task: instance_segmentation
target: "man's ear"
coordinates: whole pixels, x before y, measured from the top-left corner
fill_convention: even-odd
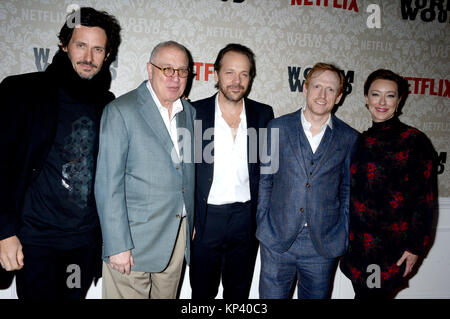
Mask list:
[[[149,61],[147,64],[147,67],[148,77],[150,81],[152,78],[152,65]]]
[[[336,99],[335,104],[338,104],[340,101],[343,95],[343,93],[341,92]]]

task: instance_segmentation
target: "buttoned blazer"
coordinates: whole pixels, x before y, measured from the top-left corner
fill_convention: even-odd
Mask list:
[[[194,172],[193,135],[195,111],[188,101],[182,100],[183,111],[176,114],[177,132],[179,136],[179,145],[182,156],[181,163],[177,158],[172,141],[155,102],[144,81],[138,88],[125,94],[108,104],[103,113],[101,121],[98,163],[95,185],[95,195],[101,224],[103,239],[103,259],[108,262],[108,257],[124,251],[131,250],[135,265],[132,271],[159,272],[165,269],[171,257],[180,225],[184,202],[186,208],[187,234],[185,258],[189,264],[190,240],[193,228],[194,206]]]
[[[207,218],[207,201],[213,180],[214,162],[208,160],[208,154],[214,154],[214,134],[205,133],[205,131],[212,128],[213,133],[215,118],[215,108],[216,94],[208,98],[193,102],[192,104],[196,109],[196,132],[202,133],[196,136],[196,170],[195,219],[196,237],[201,238],[204,230]],[[252,226],[254,232],[256,228],[255,220],[258,194],[260,166],[260,140],[261,134],[266,128],[269,121],[275,117],[271,106],[257,102],[244,97],[247,123],[247,131],[257,132],[255,136],[253,133],[248,133],[247,142],[247,153],[252,215]]]
[[[323,153],[317,163],[306,163],[307,152],[311,152],[309,144],[302,128],[300,110],[273,120],[268,124],[268,133],[267,146],[271,155],[271,162],[264,166],[271,166],[275,168],[267,174],[261,174],[259,190],[257,217],[257,230],[256,234],[261,243],[278,252],[286,252],[295,240],[302,227],[306,221],[310,231],[311,239],[318,253],[326,257],[336,257],[343,254],[348,244],[350,176],[351,159],[354,153],[359,135],[358,132],[332,114],[332,129],[327,126],[326,131],[317,151]],[[278,165],[274,165],[273,161],[278,161]]]

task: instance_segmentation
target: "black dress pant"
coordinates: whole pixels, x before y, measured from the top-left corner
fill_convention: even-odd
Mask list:
[[[190,273],[190,281],[193,299],[214,299],[217,295],[221,278],[223,287],[223,299],[247,299],[250,291],[257,250],[257,242],[252,225],[252,215],[250,202],[221,205],[208,205],[207,217],[205,229],[194,240],[192,246]]]
[[[23,244],[24,262],[24,267],[20,270],[16,272],[16,282],[17,292],[19,299],[57,299],[61,300],[80,299],[84,298],[93,280],[98,274],[98,268],[101,263],[101,258],[98,245],[92,245],[74,249],[64,250],[49,247]]]

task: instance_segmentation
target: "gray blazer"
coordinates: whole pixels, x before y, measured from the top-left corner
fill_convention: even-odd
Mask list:
[[[270,162],[262,165],[261,172],[264,166],[272,165],[278,169],[268,174],[261,174],[260,179],[257,218],[257,237],[262,244],[276,251],[281,252],[287,251],[295,240],[301,228],[307,222],[310,232],[312,241],[318,253],[326,257],[337,257],[344,253],[348,243],[350,180],[350,169],[351,159],[356,149],[359,133],[333,115],[332,120],[333,130],[327,127],[324,136],[316,153],[322,153],[319,161],[315,163],[307,160],[307,152],[311,152],[309,144],[303,130],[299,111],[272,120],[268,125],[268,143],[269,153],[278,153],[279,167]],[[279,134],[279,142],[272,141],[276,136],[276,129]]]
[[[181,220],[183,202],[186,208],[187,220],[186,260],[189,264],[190,240],[192,234],[194,210],[194,159],[193,148],[194,138],[193,133],[195,110],[187,101],[182,100],[184,110],[176,115],[178,134],[182,136],[179,145],[183,158],[180,164],[172,159],[173,143],[157,107],[144,81],[138,88],[119,97],[106,106],[101,120],[99,150],[95,186],[95,195],[103,236],[103,259],[109,263],[108,257],[131,249],[135,265],[131,270],[146,272],[160,272],[168,265],[177,236]]]

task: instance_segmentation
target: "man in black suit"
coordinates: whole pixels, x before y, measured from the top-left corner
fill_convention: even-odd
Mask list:
[[[45,72],[37,72],[6,77],[0,85],[3,112],[0,127],[0,147],[5,153],[0,162],[0,264],[7,271],[16,271],[17,294],[20,299],[79,299],[84,297],[93,279],[101,274],[101,236],[93,189],[97,156],[99,123],[103,107],[115,97],[109,90],[111,82],[109,67],[116,57],[121,40],[119,23],[113,16],[84,6],[74,13],[80,22],[72,23],[70,14],[59,34],[59,49]]]
[[[223,286],[223,299],[247,299],[249,295],[258,245],[255,235],[256,224],[255,219],[257,204],[261,153],[259,149],[259,139],[263,139],[267,123],[275,116],[271,107],[246,98],[256,73],[254,55],[250,49],[240,44],[229,44],[219,52],[214,65],[217,93],[211,97],[193,102],[201,128],[202,149],[196,151],[196,156],[202,156],[201,160],[196,159],[196,208],[195,235],[193,240],[190,270],[190,279],[193,299],[214,299],[217,294],[221,277]]]

